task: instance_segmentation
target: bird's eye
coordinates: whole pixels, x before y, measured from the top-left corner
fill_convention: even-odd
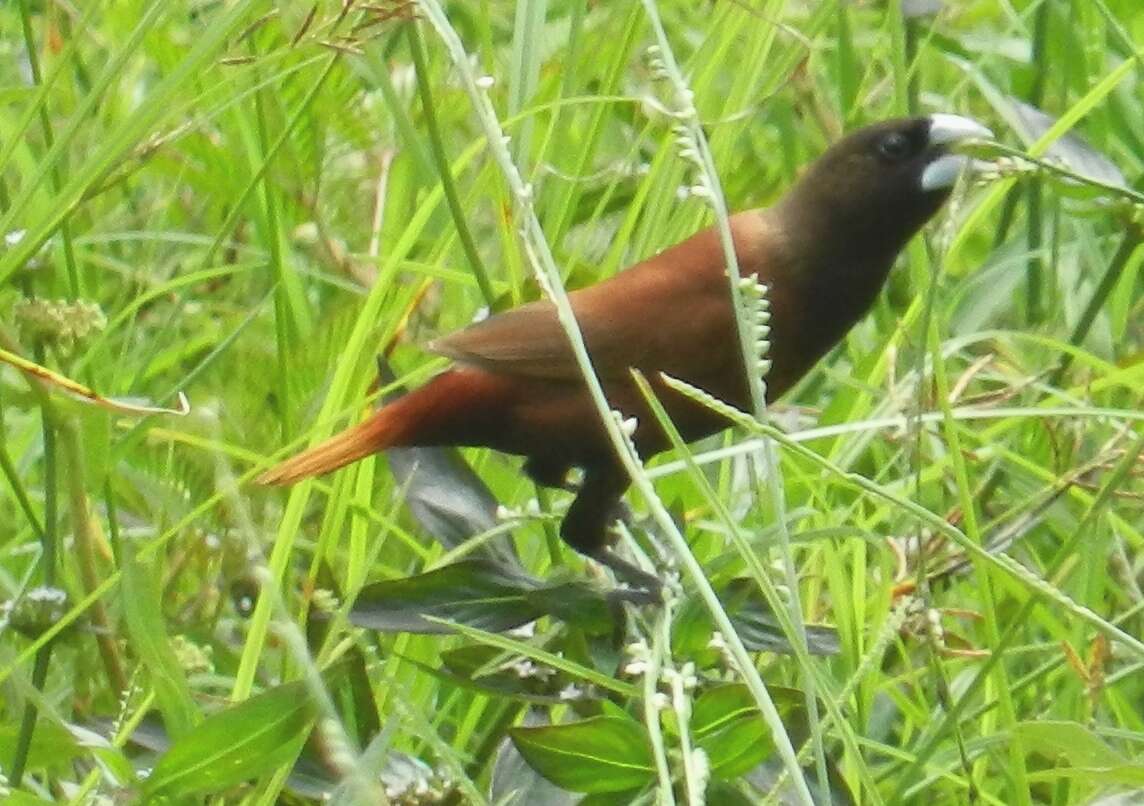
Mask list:
[[[911,151],[911,144],[909,138],[904,134],[900,132],[891,132],[880,140],[878,144],[878,151],[884,157],[890,160],[895,161],[903,159],[909,155]]]

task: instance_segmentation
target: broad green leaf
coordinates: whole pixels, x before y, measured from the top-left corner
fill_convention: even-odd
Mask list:
[[[728,684],[706,691],[698,697],[693,706],[691,728],[696,744],[708,754],[712,776],[726,780],[731,780],[749,771],[769,755],[773,747],[767,727],[758,713],[753,697],[744,685]]]
[[[471,557],[418,575],[375,583],[364,587],[350,611],[350,620],[359,626],[382,631],[402,631],[424,633],[447,632],[448,628],[425,618],[431,617],[459,623],[492,632],[502,632],[522,625],[547,614],[579,627],[592,635],[610,634],[615,628],[617,615],[600,589],[586,581],[578,580],[545,584],[524,573],[482,557]]]
[[[59,802],[45,800],[25,792],[12,791],[6,793],[4,797],[4,801],[7,806],[50,806]]]
[[[447,632],[447,628],[426,620],[425,615],[457,622],[492,632],[504,631],[523,625],[543,615],[543,611],[530,602],[530,593],[540,584],[528,577],[497,565],[487,560],[471,558],[411,577],[384,581],[365,586],[350,611],[350,621],[359,626],[382,631],[402,631],[426,633]]]
[[[528,594],[528,601],[547,614],[580,628],[590,635],[607,635],[615,630],[623,613],[613,609],[599,588],[581,579],[544,586]]]
[[[501,696],[521,697],[530,701],[559,702],[559,692],[570,682],[565,675],[555,670],[526,658],[491,647],[473,644],[447,652],[442,655],[442,666],[438,671],[454,682]]]
[[[722,806],[751,806],[754,802],[732,785],[721,781],[712,781],[706,794],[707,803]]]
[[[195,794],[215,792],[264,775],[292,762],[298,754],[315,719],[314,709],[304,684],[297,682],[277,687],[211,716],[175,742],[157,763],[143,791],[148,798],[180,798]]]
[[[649,742],[642,725],[628,718],[603,716],[565,724],[534,727],[515,727],[509,733],[518,750],[532,768],[562,788],[577,792],[594,793],[622,792],[643,787],[653,780],[655,773]]]
[[[528,806],[541,803],[547,806],[573,806],[576,802],[583,803],[578,796],[559,788],[528,765],[511,740],[506,737],[499,743],[493,767],[489,790],[490,800],[502,806]],[[538,709],[527,709],[523,715],[524,725],[536,725],[543,719]]]

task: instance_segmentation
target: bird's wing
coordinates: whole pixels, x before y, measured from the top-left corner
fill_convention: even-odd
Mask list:
[[[600,283],[568,295],[597,374],[605,378],[626,377],[629,369],[660,370],[685,378],[703,376],[737,354],[722,250],[713,230],[704,230],[691,238]],[[577,379],[581,375],[566,334],[557,318],[555,306],[546,300],[515,308],[430,343],[429,349],[462,363],[501,373],[552,379]],[[733,222],[740,262],[755,262],[762,218],[754,213],[735,215]]]
[[[559,323],[554,306],[545,300],[522,306],[492,317],[430,343],[427,349],[462,363],[496,372],[552,379],[574,377],[576,369],[568,338]]]
[[[570,380],[582,377],[567,335],[559,321],[554,304],[547,301],[538,301],[502,313],[431,343],[429,349],[459,362],[494,372],[540,378]],[[633,305],[624,306],[618,293],[612,294],[609,282],[571,294],[570,300],[596,373],[604,378],[624,376],[630,367],[646,368],[650,357],[657,355],[656,345],[661,335],[648,327],[642,310],[655,310],[657,293],[646,293]]]

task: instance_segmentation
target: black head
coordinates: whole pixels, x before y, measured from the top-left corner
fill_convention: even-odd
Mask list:
[[[782,377],[797,378],[833,346],[870,307],[902,247],[941,207],[969,160],[949,152],[952,145],[966,139],[991,137],[991,132],[970,119],[938,113],[927,117],[886,121],[853,132],[827,150],[774,209],[785,241],[787,259],[783,264],[784,296],[773,305],[773,343],[796,345],[776,353],[775,369]]]
[[[854,131],[830,147],[808,170],[780,205],[789,213],[788,221],[801,221],[804,230],[825,242],[836,243],[853,256],[891,259],[941,206],[967,163],[966,157],[950,153],[951,146],[966,139],[993,137],[987,128],[967,118],[948,114],[936,114],[924,117],[889,120]]]

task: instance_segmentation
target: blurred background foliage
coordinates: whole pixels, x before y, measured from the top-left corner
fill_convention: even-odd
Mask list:
[[[282,493],[249,482],[275,458],[362,415],[378,388],[377,355],[387,357],[386,391],[420,382],[443,366],[418,347],[434,336],[540,294],[517,234],[519,214],[442,42],[413,2],[12,2],[0,7],[0,257],[0,543],[0,782],[13,803],[155,800],[563,803],[758,802],[800,802],[764,724],[686,581],[667,609],[623,610],[600,575],[556,545],[554,526],[568,496],[538,493],[511,458],[480,451],[394,455]],[[653,70],[648,6],[658,12],[691,91],[731,209],[767,205],[842,131],[885,117],[943,111],[969,115],[1073,177],[1003,161],[997,181],[966,190],[907,252],[872,314],[772,414],[792,440],[1021,564],[1025,577],[971,558],[910,510],[784,448],[781,481],[810,653],[797,653],[757,591],[707,493],[667,455],[649,470],[757,660],[818,802],[1132,802],[1144,785],[1140,620],[1144,529],[1144,319],[1140,189],[1144,172],[1144,10],[1136,0],[801,2],[797,0],[484,0],[443,6],[495,108],[569,289],[591,283],[683,238],[713,220],[672,140],[674,92]],[[778,558],[774,513],[747,470],[743,433],[728,432],[690,451],[769,567]],[[640,545],[655,545],[637,497],[632,528]],[[443,170],[454,187],[464,226],[449,212]],[[453,637],[425,614],[470,626]]]

